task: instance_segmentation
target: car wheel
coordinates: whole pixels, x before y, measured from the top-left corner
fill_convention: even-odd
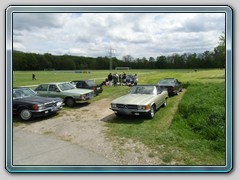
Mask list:
[[[147,115],[149,119],[152,119],[154,117],[155,113],[155,105],[152,105],[150,109],[150,110]]]
[[[164,104],[163,102],[162,107],[166,107],[167,105],[167,99],[165,99]]]
[[[122,116],[122,114],[118,113],[116,113],[114,114],[118,117]]]
[[[75,102],[73,98],[67,98],[66,101],[66,105],[69,107],[73,107],[75,104]]]
[[[27,121],[32,119],[32,115],[31,111],[27,110],[29,109],[22,108],[21,110],[20,108],[18,115],[21,120]]]

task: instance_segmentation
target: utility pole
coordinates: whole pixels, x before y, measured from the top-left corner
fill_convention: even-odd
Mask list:
[[[110,60],[109,69],[112,70],[112,60],[113,50],[114,50],[116,49],[112,49],[110,46],[109,52],[109,56]]]

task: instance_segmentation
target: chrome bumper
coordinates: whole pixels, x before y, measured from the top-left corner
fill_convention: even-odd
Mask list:
[[[151,110],[150,109],[146,110],[131,109],[121,108],[109,108],[112,110],[116,113],[129,114],[129,115],[132,114],[137,115],[147,113]]]

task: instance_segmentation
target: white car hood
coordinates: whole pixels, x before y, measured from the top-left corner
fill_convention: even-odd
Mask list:
[[[124,104],[141,105],[146,105],[150,102],[149,101],[155,96],[151,94],[152,95],[146,94],[126,94],[128,95],[122,96],[112,101],[112,103],[117,104]]]

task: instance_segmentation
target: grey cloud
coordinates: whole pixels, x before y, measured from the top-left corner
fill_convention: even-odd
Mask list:
[[[83,36],[79,35],[78,37],[77,35],[75,42],[78,43],[78,42],[81,43],[88,43],[89,42],[89,38],[87,36]]]
[[[15,36],[23,36],[23,33],[14,31],[13,34]]]
[[[22,38],[23,34],[20,32],[18,32],[14,31],[13,34],[13,41],[16,42],[22,42]]]
[[[225,27],[224,20],[224,15],[220,16],[213,17],[209,17],[209,15],[207,14],[200,14],[195,17],[195,18],[188,20],[186,20],[183,24],[182,30],[188,32],[197,32],[214,31],[224,30],[224,25]],[[180,30],[179,28],[178,30]]]
[[[51,13],[17,13],[13,14],[13,26],[14,30],[30,30],[34,28],[57,28],[61,26],[62,25],[59,20],[59,17],[57,17],[61,14]]]
[[[20,13],[14,15],[14,19],[13,23],[14,29],[13,34],[14,38],[14,42],[21,42],[22,37],[22,45],[28,49],[38,52],[73,53],[76,51],[69,51],[66,49],[82,49],[82,53],[85,53],[89,56],[103,56],[107,54],[103,49],[110,47],[120,49],[122,54],[132,54],[135,58],[140,57],[156,56],[166,54],[194,52],[203,52],[206,50],[210,50],[215,47],[218,39],[218,34],[224,30],[224,17],[217,15],[198,14],[194,13],[192,18],[187,15],[180,16],[180,14],[168,14],[158,13],[154,14],[148,13],[99,13],[67,14],[63,15],[54,13]]]

